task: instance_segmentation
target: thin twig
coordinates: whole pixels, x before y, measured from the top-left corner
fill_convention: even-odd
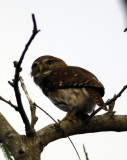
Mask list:
[[[36,116],[36,107],[32,100],[31,99],[26,88],[23,78],[20,76],[20,82],[25,94],[30,105],[31,113],[31,125],[32,129],[34,129],[34,125],[35,125],[38,119]]]
[[[32,14],[33,26],[33,32],[28,42],[25,47],[23,52],[22,53],[22,54],[18,63],[19,69],[21,64],[22,62],[22,61],[24,58],[25,54],[27,51],[32,41],[37,34],[38,33],[41,31],[37,29],[37,26],[35,16],[36,15]]]
[[[126,29],[125,27],[124,32],[127,32],[127,28]]]
[[[109,111],[107,112],[113,113],[114,107],[115,105],[115,101],[113,101],[113,102],[109,104]],[[113,98],[117,95],[115,94]]]
[[[14,87],[14,86],[13,82],[9,81],[7,82],[11,85],[10,86]]]
[[[32,18],[34,26],[33,32],[37,32],[37,34],[40,30],[37,29],[37,25],[36,20],[34,14],[32,14]]]
[[[18,107],[16,105],[12,104],[10,100],[8,101],[4,99],[4,98],[0,96],[0,100],[1,100],[8,104],[12,107],[17,111],[18,111]]]
[[[97,114],[102,108],[98,107],[100,108],[97,109],[93,112],[92,113],[89,117],[89,120]]]
[[[106,105],[110,105],[110,104],[118,99],[127,88],[127,85],[125,85],[120,92],[111,99],[109,100],[107,100]]]
[[[125,85],[118,94],[113,97],[112,99],[106,101],[108,102],[104,103],[107,105],[110,105],[116,101],[122,94],[127,88],[127,85]],[[91,119],[94,115],[96,115],[102,108],[99,107],[99,108],[92,113],[89,118]],[[114,106],[113,107],[114,109]]]
[[[49,114],[43,109],[40,107],[35,103],[34,104],[35,106],[41,110],[48,116],[57,124],[58,124],[56,120]]]
[[[35,103],[33,104],[37,105],[35,106],[41,110],[47,115],[56,123],[59,128],[67,138],[68,138],[72,145],[79,159],[80,160],[81,160],[80,156],[74,144],[71,139],[60,126],[60,124],[50,115],[43,109],[40,107]]]
[[[35,132],[32,129],[28,118],[23,107],[22,100],[21,101],[21,96],[18,85],[19,77],[19,75],[21,71],[21,65],[25,55],[32,41],[36,35],[40,30],[37,30],[37,27],[35,18],[34,14],[32,14],[33,26],[33,32],[23,51],[21,56],[18,62],[15,61],[14,64],[15,69],[16,67],[15,71],[14,82],[13,80],[15,94],[17,102],[19,108],[19,112],[25,125],[26,131],[26,135],[28,135],[28,136],[32,134],[33,133]]]

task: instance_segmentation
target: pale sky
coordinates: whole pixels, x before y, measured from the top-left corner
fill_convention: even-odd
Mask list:
[[[65,60],[68,65],[79,66],[88,70],[95,74],[105,87],[106,92],[104,98],[105,101],[114,96],[114,94],[119,92],[123,86],[127,84],[127,33],[122,32],[126,26],[126,20],[120,0],[35,0],[24,0],[20,1],[14,0],[1,0],[0,7],[0,52],[1,56],[0,61],[0,72],[2,75],[0,79],[0,95],[16,104],[15,98],[13,90],[7,82],[13,79],[14,73],[13,61],[18,60],[32,32],[32,27],[31,13],[34,13],[36,17],[38,27],[41,31],[35,38],[26,55],[22,65],[23,69],[21,74],[24,80],[32,100],[36,102],[41,107],[47,111],[54,119],[61,119],[67,114],[57,108],[44,96],[39,88],[34,84],[30,74],[31,66],[34,60],[40,56],[47,55],[52,55]],[[126,150],[127,146],[127,133],[123,132],[119,133],[115,132],[103,132],[103,133],[81,134],[83,135],[70,136],[80,155],[82,160],[85,159],[82,146],[84,143],[90,160],[127,160],[127,154]],[[51,143],[45,148],[42,154],[42,160],[50,160],[52,159],[57,160],[79,160],[72,146],[67,138],[64,138]],[[0,111],[19,134],[24,134],[24,125],[18,113],[13,110],[10,106],[0,101]],[[116,102],[115,110],[117,114],[127,114],[127,92],[126,90]],[[37,109],[37,115],[39,119],[36,125],[36,129],[38,130],[54,122],[41,111]],[[22,91],[22,97],[25,110],[30,118],[29,105]],[[3,154],[0,150],[0,160],[4,160]],[[105,113],[103,110],[99,114]]]

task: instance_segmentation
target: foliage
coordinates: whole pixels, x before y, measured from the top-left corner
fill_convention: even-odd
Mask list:
[[[84,145],[83,143],[83,148],[86,158],[86,160],[89,160],[88,153],[87,153]]]
[[[13,160],[13,158],[11,158],[12,154],[11,153],[6,146],[2,143],[0,143],[0,147],[2,150],[6,159],[9,160]]]

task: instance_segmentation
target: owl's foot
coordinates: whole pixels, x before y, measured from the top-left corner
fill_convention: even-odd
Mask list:
[[[89,119],[89,115],[80,113],[77,113],[75,111],[67,113],[67,115],[61,120],[63,121],[64,120],[68,120],[72,122],[74,121],[72,120],[76,120],[76,121],[80,120],[84,120]]]
[[[67,120],[71,122],[73,122],[73,120],[77,120],[78,118],[76,116],[72,116],[68,114],[62,119],[62,121]]]
[[[76,110],[74,110],[72,111],[67,113],[67,115],[62,119],[65,120],[69,120],[69,121],[73,122],[73,120],[78,120],[78,118],[76,114]]]

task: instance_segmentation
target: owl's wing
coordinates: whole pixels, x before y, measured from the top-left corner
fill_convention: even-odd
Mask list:
[[[58,89],[75,88],[80,88],[85,87],[85,88],[89,94],[91,98],[95,101],[95,103],[104,109],[107,110],[105,103],[104,103],[102,98],[101,98],[104,94],[104,88],[100,81],[90,72],[84,69],[78,67],[66,66],[68,67],[59,68],[55,69],[51,74],[50,76],[46,77],[44,81],[43,82],[43,90],[45,94],[48,91],[52,91]]]
[[[93,88],[98,90],[101,96],[105,95],[104,94],[104,88],[100,81],[90,72],[84,69],[77,67],[69,66],[65,66],[67,67],[58,68],[53,71],[49,76],[45,78],[43,82],[43,86],[50,90],[51,89],[69,88],[83,88],[81,87],[89,88]]]

